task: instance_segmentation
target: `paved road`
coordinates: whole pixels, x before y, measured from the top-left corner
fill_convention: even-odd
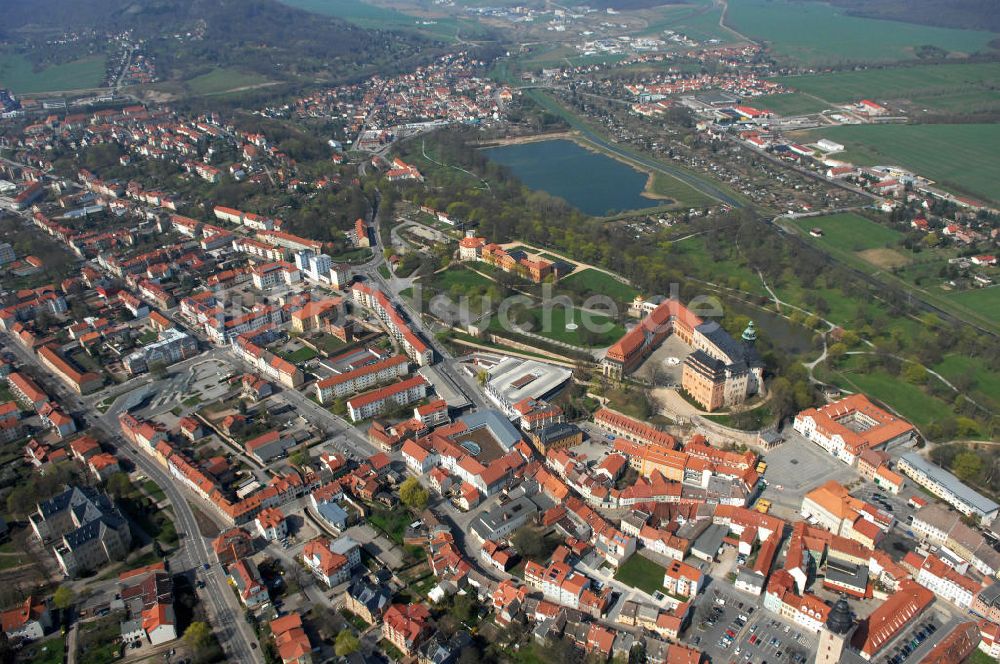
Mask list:
[[[221,565],[212,565],[214,558],[207,540],[201,536],[193,511],[175,482],[156,461],[144,454],[132,451],[132,447],[118,434],[117,409],[111,408],[103,416],[99,416],[81,400],[79,396],[71,392],[24,347],[5,334],[0,336],[6,347],[18,357],[23,364],[35,367],[37,375],[45,376],[44,386],[53,392],[63,395],[62,399],[75,412],[81,412],[86,428],[98,433],[98,437],[115,445],[119,457],[127,458],[163,490],[174,509],[181,547],[171,563],[174,572],[197,568],[206,584],[205,589],[209,602],[209,615],[222,648],[231,661],[259,663],[263,661],[259,651],[250,645],[258,642],[242,616],[243,611],[227,584]],[[205,564],[212,566],[207,571],[203,569]]]
[[[357,267],[356,272],[377,285],[402,312],[425,341],[432,347],[440,361],[434,366],[438,371],[447,376],[473,405],[478,408],[491,408],[482,392],[469,375],[459,365],[452,354],[442,344],[438,343],[433,334],[424,324],[419,314],[403,299],[397,297],[389,282],[379,274],[378,269],[385,261],[380,247],[375,247],[372,258],[367,262]],[[381,239],[380,227],[381,221],[377,209],[374,218],[374,237]]]

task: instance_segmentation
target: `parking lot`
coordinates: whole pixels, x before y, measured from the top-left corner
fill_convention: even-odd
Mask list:
[[[956,619],[931,611],[910,622],[906,629],[884,648],[872,662],[879,664],[901,664],[921,661],[941,638],[957,625],[960,621]]]
[[[784,621],[773,613],[764,610],[756,603],[759,598],[726,589],[709,590],[702,600],[707,608],[697,615],[688,638],[689,643],[709,654],[713,662],[726,662],[735,661],[750,664],[809,661],[817,643],[817,636],[806,632],[800,627]]]
[[[804,494],[817,486],[817,477],[824,481],[835,480],[845,485],[860,479],[855,470],[826,453],[822,448],[792,431],[786,431],[787,440],[766,453],[763,458],[768,464],[765,478],[768,485],[762,496],[772,502],[775,515],[781,518],[797,518]]]

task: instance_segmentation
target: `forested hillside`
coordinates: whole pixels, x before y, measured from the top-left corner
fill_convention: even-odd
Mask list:
[[[367,30],[334,18],[321,16],[290,7],[273,0],[37,0],[33,2],[6,3],[4,20],[0,24],[0,38],[16,48],[26,49],[29,57],[35,52],[52,51],[43,47],[46,41],[70,32],[85,34],[89,32],[112,33],[129,29],[135,37],[147,41],[162,71],[170,77],[181,77],[193,68],[235,66],[271,77],[316,76],[333,78],[362,67],[388,73],[406,65],[430,44],[415,36],[379,30]]]

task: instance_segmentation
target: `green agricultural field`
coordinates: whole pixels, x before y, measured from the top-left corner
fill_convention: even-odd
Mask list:
[[[98,87],[104,78],[106,58],[102,55],[89,56],[75,61],[49,67],[35,72],[32,63],[20,54],[4,53],[0,55],[0,87],[10,88],[15,94],[28,94],[92,88]]]
[[[991,32],[943,28],[850,16],[828,4],[817,2],[792,2],[788,0],[729,0],[726,24],[744,34],[766,42],[776,57],[804,64],[895,61],[915,58],[915,49],[921,46],[934,46],[955,54],[967,54],[988,49],[988,44],[997,36]]]
[[[641,31],[641,35],[658,36],[665,30],[672,30],[685,34],[690,38],[702,42],[715,39],[725,42],[742,41],[732,31],[720,26],[721,6],[709,0],[690,0],[688,4],[668,4],[638,13],[648,19],[648,25]]]
[[[837,158],[862,165],[893,164],[904,167],[933,180],[943,188],[992,202],[1000,202],[1000,161],[997,157],[997,147],[1000,143],[1000,124],[926,124],[922,125],[858,125],[833,127],[799,133],[799,140],[814,141],[824,137],[846,146],[845,152],[838,153]]]
[[[440,16],[433,18],[425,18],[414,16],[392,9],[373,5],[357,0],[281,0],[284,4],[315,13],[340,18],[361,27],[370,29],[413,30],[444,39],[454,40],[460,29],[463,37],[475,36],[483,32],[481,28],[475,21],[464,19]]]
[[[268,81],[265,77],[259,75],[230,68],[213,69],[209,72],[192,78],[186,81],[186,86],[191,93],[197,95],[213,95],[251,86],[259,85]]]
[[[993,286],[988,288],[976,289],[953,293],[946,296],[950,300],[968,308],[972,309],[994,322],[1000,323],[1000,286]]]
[[[665,572],[665,568],[639,554],[634,554],[620,566],[615,574],[615,579],[625,584],[651,594],[664,588],[663,584]]]
[[[596,293],[605,295],[623,303],[629,303],[639,294],[638,290],[615,279],[606,273],[589,268],[571,275],[558,282],[563,286],[588,292]]]
[[[807,94],[793,92],[755,97],[747,100],[748,104],[756,108],[765,109],[782,116],[803,115],[817,113],[829,109],[830,105]]]
[[[848,71],[809,75],[788,76],[775,79],[785,86],[806,95],[813,95],[834,104],[856,101],[866,97],[897,105],[906,105],[912,114],[924,111],[966,113],[1000,108],[1000,63],[988,62],[904,66],[860,71]]]

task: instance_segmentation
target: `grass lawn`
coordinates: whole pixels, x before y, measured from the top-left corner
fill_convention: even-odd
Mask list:
[[[955,415],[951,405],[924,392],[920,387],[906,382],[881,370],[875,370],[862,373],[849,367],[854,363],[849,360],[847,364],[848,368],[832,372],[831,378],[837,385],[854,392],[863,392],[873,398],[886,403],[918,427],[925,427],[934,422]]]
[[[746,102],[755,108],[766,109],[782,116],[797,115],[803,115],[817,113],[830,108],[830,106],[817,99],[806,94],[791,92],[750,98]]]
[[[914,24],[852,16],[828,4],[816,2],[792,2],[788,0],[733,0],[729,3],[726,24],[749,36],[765,41],[777,58],[804,64],[893,61],[915,58],[915,48],[926,45],[936,46],[952,53],[967,54],[984,49],[996,37],[992,32],[933,27]]]
[[[966,112],[1000,108],[1000,98],[995,90],[1000,80],[1000,62],[921,65],[781,77],[776,79],[787,87],[806,94],[810,94],[835,104],[855,101],[866,98],[903,104],[912,107],[913,111]]]
[[[310,360],[317,357],[317,353],[312,349],[306,346],[304,346],[294,351],[282,354],[283,358],[291,363],[296,364]]]
[[[595,269],[589,268],[571,275],[559,281],[559,285],[589,293],[596,293],[606,295],[620,302],[629,303],[639,294],[638,290],[617,280],[605,273]]]
[[[964,306],[976,310],[982,315],[995,322],[1000,323],[1000,287],[996,286],[986,288],[974,289],[947,294],[945,298]]]
[[[717,201],[676,178],[664,173],[654,173],[652,192],[658,195],[667,197],[681,207],[690,208],[696,208],[714,205]],[[671,201],[662,201],[663,205]]]
[[[552,360],[553,358],[543,354],[522,350],[514,347],[501,344],[492,343],[485,339],[480,339],[467,334],[451,330],[450,335],[455,340],[462,340],[491,348],[508,353],[516,353],[545,360]]]
[[[977,648],[973,652],[965,661],[965,664],[995,664],[996,660]]]
[[[0,556],[0,570],[6,570],[21,566],[32,562],[32,559],[26,555],[21,555],[14,554],[10,555],[4,555]]]
[[[339,349],[346,345],[343,341],[332,335],[325,333],[311,338],[310,341],[322,350],[328,353],[334,353]]]
[[[57,634],[47,640],[29,644],[22,652],[23,657],[19,660],[33,664],[62,664],[65,656],[65,641],[63,636]]]
[[[369,522],[377,529],[387,535],[390,540],[397,544],[402,545],[404,532],[411,521],[411,515],[403,509],[399,509],[391,511],[383,508],[375,508],[369,516]]]
[[[230,68],[220,68],[192,78],[186,81],[186,86],[193,95],[211,95],[268,82],[266,78],[257,74]]]
[[[599,347],[611,345],[625,334],[625,329],[607,316],[589,313],[573,308],[557,306],[549,309],[549,316],[541,307],[530,310],[535,324],[531,331],[547,338],[577,346],[592,347]],[[573,330],[565,329],[568,322],[574,322],[578,327]],[[588,326],[595,328],[592,332],[587,330]],[[597,332],[598,329],[607,331]]]
[[[146,480],[142,485],[146,492],[157,502],[161,501],[165,496],[164,491],[152,480]]]
[[[738,418],[732,414],[705,415],[701,416],[724,426],[749,431],[756,431],[761,429],[772,421],[772,416],[768,405],[764,404],[744,413],[740,413]],[[741,423],[740,418],[746,418]]]
[[[625,584],[636,588],[650,594],[663,589],[663,583],[665,568],[650,560],[638,554],[633,554],[625,563],[620,566],[615,574],[615,579]]]
[[[360,247],[331,257],[334,262],[361,263],[369,260],[372,256],[372,249],[364,247]]]
[[[378,266],[378,272],[383,278],[387,280],[391,278],[391,274],[389,268],[385,264]]]
[[[102,374],[102,366],[97,360],[86,352],[78,349],[77,351],[69,353],[67,357],[80,368],[86,371],[90,371],[98,374]]]
[[[36,72],[31,62],[22,55],[13,53],[2,53],[0,57],[0,87],[10,88],[15,94],[39,93],[99,87],[104,77],[106,58],[102,55],[89,56],[72,62],[51,66]]]
[[[971,378],[972,384],[969,390],[971,397],[978,402],[995,410],[1000,409],[1000,374],[989,370],[981,360],[961,355],[949,355],[932,368],[951,382],[961,377]]]
[[[920,125],[862,125],[831,127],[801,133],[798,138],[811,142],[825,137],[846,146],[846,151],[836,154],[838,159],[862,165],[892,164],[901,166],[933,180],[943,188],[993,202],[1000,202],[1000,161],[996,157],[996,146],[1000,144],[1000,124],[924,124]]]
[[[854,214],[844,214],[800,220],[784,224],[799,229],[804,239],[811,242],[839,261],[874,276],[883,281],[917,292],[918,296],[964,320],[986,327],[996,327],[1000,320],[1000,289],[977,289],[961,292],[944,292],[938,286],[940,280],[938,272],[950,256],[947,252],[924,252],[919,255],[919,263],[912,263],[917,256],[901,247],[893,248],[894,240],[902,237],[899,232]],[[846,297],[837,290],[813,287],[812,292],[823,297],[831,306],[827,319],[844,324],[852,319],[861,302]],[[805,303],[806,292],[796,283],[782,283],[774,286],[779,295],[788,302],[809,308]],[[912,334],[917,323],[908,318],[893,317],[890,325]],[[816,239],[808,234],[808,228],[819,227],[824,230],[824,236]],[[867,305],[885,309],[881,303],[871,299]],[[891,271],[898,266],[899,272]]]
[[[681,254],[685,254],[689,259],[688,264],[704,267],[704,271],[695,275],[699,278],[712,282],[732,286],[729,282],[734,281],[735,287],[756,295],[768,295],[758,275],[747,266],[743,258],[734,251],[723,260],[719,261],[713,260],[706,244],[706,236],[701,235],[687,238],[672,244],[672,251]]]
[[[830,251],[839,251],[851,253],[871,249],[895,246],[903,236],[900,232],[853,213],[844,213],[825,216],[808,218],[795,221],[807,238]],[[811,228],[820,228],[823,232],[823,237],[815,238],[807,234]]]
[[[494,284],[489,279],[462,266],[452,266],[443,271],[436,273],[427,287],[436,293],[440,292],[447,293],[454,286],[459,286],[464,293],[472,289],[487,288]]]

